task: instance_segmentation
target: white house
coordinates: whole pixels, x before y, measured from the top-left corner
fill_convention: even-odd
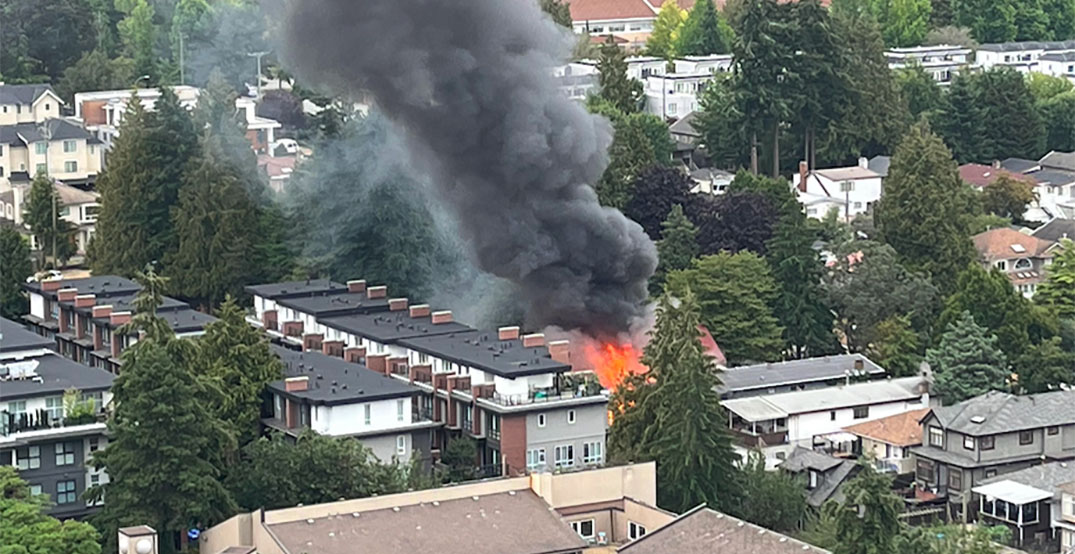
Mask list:
[[[729,427],[738,440],[738,447],[744,454],[747,449],[757,448],[765,454],[767,467],[773,467],[781,461],[797,446],[810,449],[817,447],[845,447],[856,438],[842,430],[845,426],[929,407],[928,382],[922,377],[909,377],[817,389],[729,399],[721,402],[729,416]]]
[[[1051,52],[1039,57],[1038,62],[1040,72],[1052,76],[1065,78],[1074,83],[1075,83],[1075,50],[1068,52]]]
[[[820,169],[808,172],[805,161],[801,163],[799,173],[793,176],[793,184],[798,198],[809,217],[822,218],[833,208],[837,208],[847,220],[867,212],[881,197],[883,190],[883,176],[869,168],[867,158],[860,158],[857,166]]]
[[[700,73],[704,72],[713,73],[726,73],[732,71],[733,60],[733,56],[729,54],[717,54],[705,56],[687,56],[673,60],[675,73]]]
[[[94,234],[99,208],[99,193],[87,191],[70,186],[55,180],[53,185],[62,204],[61,218],[71,224],[76,230],[75,238],[77,246],[76,254],[84,255]],[[30,192],[31,181],[8,183],[7,190],[0,192],[0,221],[5,221],[22,229],[29,238],[33,249],[39,248],[34,238],[23,224],[23,211]]]
[[[942,86],[950,84],[954,77],[967,68],[972,50],[961,46],[943,45],[889,49],[884,53],[890,69],[899,69],[915,65],[920,66]]]
[[[1046,42],[1032,41],[982,44],[977,47],[975,58],[975,65],[986,70],[998,66],[1009,67],[1023,73],[1028,73],[1032,71],[1039,71],[1039,59],[1046,54],[1075,52],[1075,40]]]

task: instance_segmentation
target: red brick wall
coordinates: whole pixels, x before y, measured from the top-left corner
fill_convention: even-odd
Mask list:
[[[524,472],[526,468],[526,414],[508,415],[501,415],[501,438],[500,442],[503,461],[508,465],[508,475],[515,475]]]

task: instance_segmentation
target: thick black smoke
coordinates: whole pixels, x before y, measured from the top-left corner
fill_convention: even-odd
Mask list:
[[[461,232],[481,269],[518,284],[531,326],[555,325],[597,336],[611,336],[628,330],[632,322],[644,315],[648,280],[656,266],[656,250],[641,228],[618,211],[600,206],[589,183],[596,182],[606,165],[610,133],[609,125],[558,93],[549,73],[567,51],[565,35],[539,11],[535,0],[299,0],[290,3],[285,21],[283,59],[301,79],[344,93],[370,92],[383,112],[405,130],[413,161],[427,165],[445,204],[458,216]]]

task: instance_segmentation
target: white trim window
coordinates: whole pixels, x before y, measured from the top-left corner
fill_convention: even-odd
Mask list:
[[[546,423],[546,415],[543,413],[537,415],[537,425],[540,429],[541,428],[545,427]]]
[[[571,527],[581,538],[589,540],[594,538],[595,534],[595,519],[588,519],[586,520],[576,521],[570,523]]]
[[[629,540],[636,540],[646,535],[647,531],[645,527],[635,522],[628,520],[628,536]]]
[[[543,447],[538,449],[532,449],[527,451],[527,468],[531,470],[540,469],[546,466],[546,451]]]
[[[583,463],[588,464],[600,464],[603,460],[603,444],[599,441],[584,443],[583,446]]]
[[[575,424],[576,422],[576,411],[574,410],[568,410],[567,417],[567,423],[570,424]]]
[[[396,452],[398,456],[404,456],[407,452],[406,439],[406,435],[398,435],[396,439]]]
[[[573,445],[569,444],[567,445],[559,445],[554,448],[554,464],[556,468],[571,467],[575,464]]]
[[[45,398],[46,411],[50,422],[55,422],[60,420],[64,417],[63,398],[62,396],[53,396]]]
[[[371,406],[368,404],[364,404],[364,425],[368,426],[371,425]]]
[[[940,448],[944,448],[944,432],[940,427],[934,426],[930,426],[928,431],[929,445]]]
[[[404,411],[405,404],[404,400],[400,399],[396,401],[397,413],[397,422],[404,422]]]

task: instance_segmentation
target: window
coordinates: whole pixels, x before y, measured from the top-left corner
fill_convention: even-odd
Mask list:
[[[38,155],[43,155],[47,153],[47,146],[48,146],[46,142],[36,142],[35,145],[35,153]]]
[[[836,419],[836,412],[834,411],[830,411],[830,421],[835,421]]]
[[[840,183],[840,192],[850,192],[855,190],[854,186],[854,182],[850,181],[845,181]]]
[[[586,464],[597,464],[602,462],[603,456],[603,444],[599,441],[584,443],[583,448],[583,462]]]
[[[284,419],[284,400],[282,396],[274,394],[273,396],[274,402],[274,418],[282,420]]]
[[[88,439],[88,452],[92,453],[98,451],[100,447],[99,441],[99,437],[93,437]]]
[[[546,466],[546,452],[544,448],[527,450],[527,468],[533,470]]]
[[[545,427],[546,422],[546,418],[545,414],[538,414],[537,419],[537,423],[538,427],[542,428]]]
[[[1059,426],[1049,426],[1046,430],[1047,435],[1053,436],[1059,434],[1060,430]]]
[[[677,113],[677,107],[675,103],[669,103],[668,106],[668,113],[674,115]]]
[[[42,490],[42,486],[39,484],[30,484],[29,487],[31,496],[41,495],[43,491]]]
[[[20,417],[26,414],[26,401],[13,401],[8,403],[7,411],[15,417],[17,422],[20,418]]]
[[[916,466],[916,475],[918,479],[926,483],[932,483],[934,480],[934,465],[932,461],[918,458]]]
[[[854,419],[863,419],[869,417],[869,406],[854,407],[853,415]]]
[[[861,209],[862,207],[862,202],[854,202],[854,208],[857,209]]]
[[[54,396],[52,397],[47,397],[45,400],[46,411],[50,422],[55,422],[63,418],[63,400],[62,396]]]
[[[629,520],[628,523],[628,534],[629,540],[635,540],[645,535],[647,531],[645,527],[641,525]]]
[[[428,354],[423,352],[419,352],[417,355],[418,364],[428,364],[429,362],[429,358]]]
[[[1007,262],[1004,260],[1000,260],[995,263],[995,267],[1001,271],[1005,271],[1007,268]]]
[[[948,488],[952,490],[958,491],[962,489],[962,471],[958,469],[950,467],[948,477]]]
[[[40,468],[40,446],[30,446],[24,449],[20,449],[16,451],[16,466],[18,470],[36,469]]]
[[[964,449],[971,450],[975,450],[975,439],[970,436],[964,436],[963,445]]]
[[[69,173],[77,172],[78,170],[77,161],[64,161],[64,172]]]
[[[364,425],[371,425],[371,406],[367,403],[364,407]]]
[[[75,462],[75,444],[72,442],[55,443],[55,466],[73,465]]]
[[[945,447],[944,446],[944,435],[943,431],[940,427],[932,426],[929,429],[929,445],[941,448]]]
[[[992,450],[995,445],[995,438],[992,436],[979,437],[978,442],[979,448],[984,451],[985,450]]]
[[[554,450],[554,463],[556,467],[570,467],[574,465],[573,445],[564,445],[560,446],[556,446]]]
[[[986,479],[987,478],[994,477],[997,475],[997,470],[995,469],[986,469],[984,474]]]
[[[396,404],[397,410],[397,422],[404,422],[404,408],[405,404],[404,400],[397,400]]]
[[[1019,431],[1019,445],[1028,445],[1033,444],[1034,440],[1034,435],[1032,430],[1028,430],[1024,431]]]
[[[819,476],[816,470],[811,469],[809,472],[809,479],[808,488],[813,489],[818,486]]]
[[[571,522],[571,528],[575,531],[584,539],[592,539],[594,536],[594,520],[591,519],[586,520]]]
[[[63,153],[72,153],[76,151],[77,147],[77,142],[74,140],[63,140]]]
[[[77,495],[75,491],[75,480],[68,480],[64,481],[58,481],[57,483],[56,504],[70,504],[75,502],[77,498]]]
[[[1026,270],[1032,268],[1032,264],[1030,260],[1025,258],[1022,258],[1015,261],[1013,268],[1016,270]]]
[[[396,451],[397,455],[401,456],[405,455],[407,451],[406,442],[406,435],[398,435],[396,441]]]
[[[576,411],[574,410],[569,410],[567,414],[567,418],[568,424],[574,424],[576,421]]]

